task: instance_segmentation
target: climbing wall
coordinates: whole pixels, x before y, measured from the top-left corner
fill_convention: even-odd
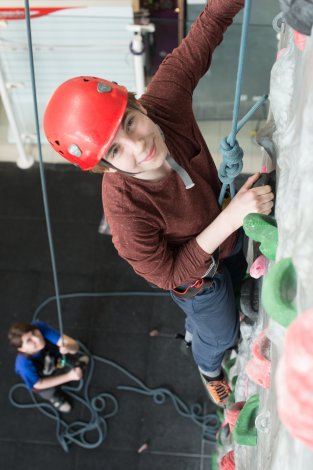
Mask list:
[[[252,273],[256,278],[253,285],[259,290],[259,314],[255,315],[252,308],[250,314],[241,323],[242,340],[237,354],[233,353],[233,363],[229,371],[229,377],[234,386],[234,395],[222,418],[223,423],[218,435],[217,462],[212,468],[244,470],[302,470],[313,469],[313,287],[312,283],[313,261],[313,208],[313,37],[300,34],[282,21],[278,35],[278,50],[277,59],[272,68],[270,88],[270,112],[267,124],[260,132],[257,140],[264,148],[264,163],[270,171],[276,167],[277,190],[276,197],[275,218],[248,218],[245,222],[245,229],[250,238],[250,265],[260,254],[259,263],[252,266]]]
[[[297,325],[301,325],[304,319],[303,313],[313,307],[312,273],[313,269],[313,238],[312,233],[313,213],[310,201],[313,201],[313,162],[312,158],[313,136],[313,37],[301,35],[287,25],[281,38],[277,61],[273,67],[271,77],[271,105],[276,127],[273,137],[278,153],[279,184],[277,190],[276,210],[279,238],[276,259],[278,263],[290,256],[296,272],[296,288],[290,299],[296,311]],[[273,379],[276,373],[276,387],[280,412],[280,417],[284,419],[289,431],[281,424],[277,423],[275,427],[278,431],[276,439],[277,445],[270,444],[269,448],[272,454],[270,469],[282,468],[303,470],[313,468],[313,452],[312,439],[313,429],[312,410],[313,398],[306,405],[302,395],[313,394],[312,381],[308,383],[313,371],[313,355],[309,361],[309,367],[301,382],[298,375],[278,377],[276,360],[284,361],[295,339],[292,329],[296,324],[282,328],[276,321],[271,321],[269,327],[269,335],[273,345]],[[301,370],[306,357],[306,343],[309,332],[303,336],[303,350],[296,351],[294,355],[298,363],[297,370]],[[284,393],[292,384],[292,380],[297,387],[292,400],[284,398]],[[299,439],[302,429],[311,439],[311,446],[305,445],[303,437]],[[283,414],[289,408],[295,411],[292,420],[286,420]],[[287,278],[287,287],[291,280]],[[311,332],[313,319],[311,314]],[[271,390],[273,397],[275,392]]]

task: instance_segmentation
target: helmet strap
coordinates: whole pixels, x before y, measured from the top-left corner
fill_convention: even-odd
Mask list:
[[[104,159],[102,159],[99,161],[99,165],[107,168],[111,168],[122,174],[123,174],[131,176],[137,175],[142,173],[144,172],[134,172],[136,173],[129,172],[122,170],[119,169],[115,167],[115,166]]]
[[[182,167],[172,158],[170,154],[168,154],[166,158],[166,160],[170,167],[176,172],[183,182],[185,186],[186,189],[191,189],[194,185],[193,181],[192,180],[186,170]],[[136,173],[128,172],[124,171],[117,168],[112,164],[103,159],[99,160],[99,165],[107,168],[111,168],[115,170],[119,173],[124,174],[130,176],[134,176],[140,174],[145,172],[134,172]]]

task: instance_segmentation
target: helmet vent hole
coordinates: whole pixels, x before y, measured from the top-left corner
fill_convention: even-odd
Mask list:
[[[83,79],[84,82],[89,82],[91,80],[84,78]]]
[[[56,145],[60,145],[60,143],[57,139],[55,142]]]
[[[59,153],[63,155],[64,155],[64,152],[60,150]]]

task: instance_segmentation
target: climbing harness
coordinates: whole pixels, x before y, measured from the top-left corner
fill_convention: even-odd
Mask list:
[[[213,283],[213,279],[217,271],[219,263],[219,248],[214,251],[211,257],[211,265],[202,278],[189,285],[182,285],[177,287],[171,291],[177,298],[182,299],[189,299],[195,296],[200,293],[203,289],[211,287]]]
[[[184,299],[189,299],[195,296],[200,293],[203,289],[211,287],[213,283],[213,279],[205,279],[203,278],[196,281],[192,284],[185,287],[182,285],[183,286],[172,290],[172,291],[177,298]]]
[[[243,21],[237,74],[232,123],[231,133],[222,139],[220,145],[220,150],[223,156],[223,160],[218,171],[219,178],[222,183],[222,187],[219,197],[219,203],[221,207],[228,188],[232,199],[235,194],[235,190],[234,179],[241,173],[243,166],[242,160],[243,156],[243,152],[236,139],[236,135],[257,110],[264,104],[269,95],[262,96],[258,101],[242,119],[238,123],[241,91],[247,44],[247,39],[251,8],[251,0],[246,0],[243,15]]]

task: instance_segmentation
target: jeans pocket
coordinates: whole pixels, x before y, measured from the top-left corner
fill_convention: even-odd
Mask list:
[[[193,298],[193,309],[195,314],[199,315],[204,314],[202,315],[207,315],[208,309],[210,309],[211,308],[215,293],[216,287],[216,281],[214,280],[209,288],[204,289],[198,294]]]

